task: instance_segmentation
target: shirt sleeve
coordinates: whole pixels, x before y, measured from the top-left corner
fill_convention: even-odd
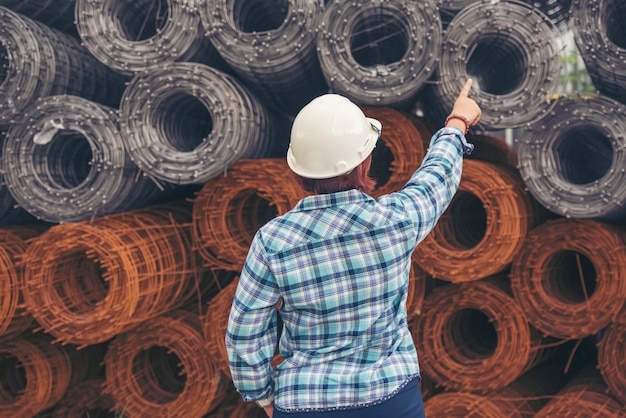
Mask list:
[[[457,190],[461,179],[463,155],[465,153],[469,154],[473,149],[473,145],[468,143],[460,130],[452,127],[445,127],[436,132],[431,139],[428,151],[421,165],[414,173],[409,181],[400,191],[381,198],[381,203],[385,200],[398,203],[402,206],[416,225],[418,234],[416,244],[423,240],[432,230],[443,213],[448,206]]]
[[[235,386],[245,401],[251,401],[265,399],[273,395],[273,385],[271,361],[275,351],[277,335],[277,317],[276,304],[278,300],[278,293],[274,277],[268,266],[265,251],[258,232],[252,243],[243,268],[230,312],[226,336],[226,345],[230,369]]]

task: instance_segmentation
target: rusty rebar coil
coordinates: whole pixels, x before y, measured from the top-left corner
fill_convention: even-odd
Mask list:
[[[511,286],[517,301],[532,324],[546,334],[562,339],[577,339],[597,333],[614,319],[624,304],[626,292],[626,248],[618,232],[610,226],[591,220],[560,219],[549,221],[531,230],[513,261],[510,274]]]
[[[620,323],[616,322],[608,326],[604,332],[599,343],[598,352],[598,367],[604,380],[610,391],[622,404],[626,405],[626,323]]]
[[[404,107],[413,103],[419,91],[434,71],[441,55],[442,33],[442,23],[434,0],[411,1],[407,0],[392,0],[383,2],[356,2],[338,1],[327,3],[317,40],[317,52],[324,77],[331,90],[348,97],[362,105]]]
[[[450,284],[436,288],[426,297],[421,315],[415,318],[411,326],[422,369],[436,384],[449,390],[474,392],[484,394],[506,387],[526,371],[546,360],[553,351],[542,347],[544,341],[536,330],[530,326],[523,312],[506,287],[506,276],[461,284]]]
[[[226,69],[222,59],[203,33],[200,16],[196,3],[185,0],[76,0],[75,16],[77,29],[84,45],[101,62],[123,74],[130,75],[159,69],[164,65],[176,61],[186,61],[201,62],[216,68]]]
[[[4,7],[0,7],[0,25],[4,29],[0,34],[0,42],[3,47],[0,56],[0,64],[2,68],[2,82],[0,86],[0,124],[9,125],[20,118],[23,111],[32,107],[38,98],[51,95],[63,94],[78,95],[107,105],[116,106],[124,89],[123,78],[98,61],[75,39],[68,35],[25,17]]]
[[[198,315],[187,311],[177,310],[145,321],[141,326],[118,336],[110,343],[105,359],[106,379],[102,394],[111,395],[115,403],[115,409],[123,412],[125,417],[202,417],[217,407],[225,397],[227,380],[206,348]]]
[[[74,21],[75,0],[68,0],[60,3],[47,0],[0,0],[0,6],[6,7],[18,13],[60,30],[66,33],[75,34],[76,32]]]
[[[512,146],[506,143],[504,139],[498,136],[488,133],[472,133],[467,135],[467,140],[475,146],[473,153],[464,157],[473,160],[478,160],[506,167],[517,171],[518,161],[518,154],[516,149]]]
[[[508,267],[523,244],[527,234],[541,219],[532,202],[532,197],[525,191],[523,182],[515,172],[483,161],[465,160],[459,190],[433,230],[417,247],[414,253],[420,266],[434,277],[453,282],[467,282],[481,279],[501,271]]]
[[[575,98],[564,98],[554,101],[557,105],[538,124],[526,130],[517,144],[520,165],[519,170],[526,185],[535,198],[549,210],[565,217],[602,219],[613,221],[626,220],[626,175],[623,169],[626,164],[626,117],[626,106],[608,97],[594,96]]]
[[[25,114],[23,122],[14,124],[7,132],[2,151],[2,168],[7,186],[17,203],[36,218],[55,223],[83,220],[111,213],[129,210],[152,204],[165,193],[165,189],[146,176],[142,176],[125,149],[125,140],[120,132],[116,110],[77,96],[61,95],[41,98]]]
[[[241,158],[258,158],[268,154],[272,142],[281,140],[272,136],[274,131],[265,108],[252,93],[233,77],[205,65],[187,62],[170,64],[137,76],[129,83],[122,99],[120,110],[121,131],[126,137],[129,152],[136,163],[142,170],[158,179],[175,184],[200,184],[226,171],[228,167]]]
[[[0,346],[0,356],[2,368],[2,374],[0,378],[0,415],[6,417],[31,417],[53,406],[62,398],[69,386],[72,372],[70,360],[68,354],[60,345],[51,343],[51,339],[41,333],[27,337],[20,337],[4,341]]]
[[[541,118],[550,110],[553,102],[545,99],[561,91],[560,80],[562,42],[558,36],[554,24],[542,13],[524,3],[515,0],[499,1],[482,0],[465,8],[455,16],[446,30],[443,45],[443,50],[435,78],[438,79],[434,93],[445,109],[451,109],[458,94],[467,79],[471,77],[474,81],[471,97],[481,104],[482,111],[480,125],[487,129],[509,128],[525,126]]]
[[[195,249],[210,267],[228,270],[238,270],[242,268],[254,235],[260,227],[276,216],[281,215],[292,209],[306,193],[289,174],[289,169],[285,160],[265,158],[254,160],[240,160],[230,168],[225,176],[218,177],[206,183],[198,193],[193,203],[193,224],[192,235]]]
[[[327,92],[327,87],[320,68],[316,53],[316,30],[323,12],[324,2],[320,0],[281,0],[277,1],[255,0],[217,0],[201,2],[200,13],[206,35],[229,65],[264,102],[292,115],[315,97]]]
[[[571,9],[570,26],[579,51],[594,85],[598,91],[621,102],[626,104],[626,32],[624,28],[624,22],[626,18],[626,4],[620,0],[572,0]]]
[[[92,379],[80,383],[69,388],[63,398],[55,407],[51,413],[51,418],[79,418],[83,417],[94,418],[103,418],[107,416],[112,416],[109,411],[113,409],[114,403],[110,396],[101,394],[104,383],[104,379]]]
[[[96,344],[107,340],[120,333],[138,325],[143,321],[178,307],[192,300],[197,291],[196,287],[203,272],[200,259],[192,250],[190,231],[191,221],[191,204],[186,201],[98,218],[93,220],[56,225],[32,241],[24,255],[24,299],[28,310],[45,331],[61,341],[81,345]]]

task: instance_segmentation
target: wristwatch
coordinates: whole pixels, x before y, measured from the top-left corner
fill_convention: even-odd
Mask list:
[[[269,397],[264,399],[258,400],[255,401],[258,406],[262,408],[269,406],[269,405],[273,404],[274,399],[274,395],[273,394]]]

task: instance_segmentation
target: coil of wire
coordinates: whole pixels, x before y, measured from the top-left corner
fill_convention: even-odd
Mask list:
[[[75,0],[68,0],[60,3],[52,2],[49,0],[0,0],[0,6],[8,8],[18,13],[38,21],[67,33],[75,34],[74,16]]]
[[[0,42],[3,46],[4,53],[0,54],[3,70],[3,81],[0,85],[0,123],[9,125],[21,117],[23,111],[32,107],[38,98],[51,95],[66,94],[81,96],[108,105],[117,106],[124,87],[122,77],[98,61],[75,39],[68,35],[27,18],[4,7],[0,7],[0,24],[4,30],[0,34]]]
[[[291,114],[298,110],[315,97],[328,91],[316,56],[316,30],[323,12],[324,2],[320,0],[288,0],[276,1],[254,0],[218,0],[201,2],[200,13],[206,34],[223,58],[247,85],[251,87],[263,102]]]
[[[616,321],[608,326],[604,332],[598,345],[598,367],[602,376],[610,391],[621,403],[626,405],[626,356],[623,354],[626,353],[626,323]],[[623,322],[626,318],[623,311],[621,316]]]
[[[120,113],[121,129],[126,138],[129,151],[135,162],[142,170],[158,179],[175,184],[200,184],[226,171],[228,167],[241,158],[258,158],[266,155],[275,141],[280,140],[272,136],[274,131],[265,108],[241,83],[224,73],[202,64],[192,63],[174,63],[135,77],[128,85],[121,102]]]
[[[25,113],[24,122],[13,124],[8,131],[3,145],[2,160],[5,181],[10,192],[20,206],[39,219],[55,223],[84,220],[110,213],[133,209],[153,203],[164,194],[164,188],[160,188],[149,178],[141,175],[125,149],[124,139],[119,129],[117,111],[113,109],[77,96],[60,95],[41,98]]]
[[[571,9],[570,25],[576,44],[595,87],[605,95],[626,104],[626,31],[624,31],[624,21],[626,17],[626,4],[619,0],[572,0]]]
[[[226,69],[222,59],[203,33],[198,9],[196,3],[185,0],[76,0],[75,16],[77,30],[84,45],[98,60],[122,74],[131,75],[147,71],[155,70],[170,62],[179,61],[201,62],[216,68]]]
[[[331,90],[348,97],[361,105],[404,107],[412,104],[419,91],[434,71],[441,53],[442,33],[442,23],[434,0],[426,0],[418,2],[407,0],[394,0],[382,2],[330,2],[326,6],[317,40],[317,52],[323,74]]]
[[[97,378],[85,381],[73,386],[69,388],[64,396],[54,408],[51,414],[51,418],[62,418],[87,416],[92,417],[105,417],[114,406],[113,400],[108,396],[101,394],[104,379]]]
[[[521,376],[524,372],[544,361],[552,354],[550,350],[542,347],[544,342],[539,333],[530,326],[524,314],[507,289],[505,275],[468,283],[450,284],[436,288],[424,300],[422,314],[414,319],[411,328],[424,372],[438,385],[448,390],[473,392],[483,394],[504,388]]]
[[[462,176],[458,191],[450,205],[433,230],[419,245],[414,253],[420,266],[431,275],[437,278],[453,282],[467,282],[481,279],[501,271],[508,267],[523,244],[528,232],[541,221],[541,217],[533,205],[531,196],[524,190],[524,184],[515,172],[486,162],[474,160],[465,160]]]
[[[483,108],[480,124],[487,129],[511,128],[524,126],[543,117],[554,103],[546,99],[560,92],[560,55],[562,43],[552,22],[542,13],[527,4],[514,0],[493,2],[488,0],[483,0],[467,7],[456,15],[446,30],[443,43],[443,50],[436,75],[437,81],[434,93],[445,109],[451,109],[458,94],[467,79],[472,77],[474,84],[471,95]]]
[[[511,285],[515,298],[532,324],[546,334],[565,339],[576,339],[595,334],[608,325],[619,312],[624,303],[626,292],[626,282],[622,279],[626,274],[626,248],[620,238],[619,232],[609,225],[590,220],[559,219],[548,221],[530,231],[512,263],[510,275]]]
[[[45,331],[61,341],[83,346],[102,342],[148,319],[187,303],[195,294],[195,286],[202,274],[201,260],[193,253],[190,239],[191,207],[189,202],[177,202],[171,204],[97,218],[93,220],[68,223],[54,226],[31,242],[24,254],[24,300],[29,311]]]
[[[121,411],[128,417],[203,417],[218,406],[224,397],[227,381],[206,348],[198,315],[189,311],[176,310],[143,322],[141,326],[118,336],[110,343],[105,359],[106,379],[103,394],[110,395],[115,403],[114,409]]]
[[[35,334],[28,337],[19,337],[3,341],[0,345],[0,358],[2,358],[3,370],[0,389],[2,400],[0,404],[0,415],[7,417],[32,417],[56,404],[62,398],[69,386],[72,372],[70,360],[66,351],[58,344],[52,344],[51,339],[42,334]]]
[[[626,164],[626,117],[626,106],[608,97],[594,96],[593,97],[565,98],[558,100],[553,110],[536,126],[525,131],[517,146],[520,164],[519,171],[526,185],[535,198],[550,211],[566,217],[619,221],[626,219],[626,175],[623,169]]]

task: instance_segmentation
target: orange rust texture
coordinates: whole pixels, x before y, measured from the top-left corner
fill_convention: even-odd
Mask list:
[[[613,322],[605,331],[599,344],[598,357],[598,367],[601,374],[610,390],[622,404],[626,405],[626,324],[619,322]]]
[[[124,410],[124,417],[202,417],[216,408],[222,401],[226,393],[227,379],[221,372],[216,360],[207,349],[198,315],[188,311],[176,310],[144,322],[142,326],[119,335],[111,342],[105,357],[106,381],[102,393],[111,396],[115,403],[115,410]]]
[[[182,305],[196,294],[196,286],[203,271],[200,258],[192,251],[190,230],[192,205],[186,201],[79,222],[54,226],[33,241],[24,254],[24,299],[29,311],[45,331],[63,342],[84,345],[100,343],[153,317]]]
[[[111,413],[107,412],[115,406],[110,396],[102,395],[102,388],[104,383],[104,379],[92,379],[80,383],[69,388],[61,401],[57,404],[52,413],[51,418],[65,418],[99,416],[106,416]]]

